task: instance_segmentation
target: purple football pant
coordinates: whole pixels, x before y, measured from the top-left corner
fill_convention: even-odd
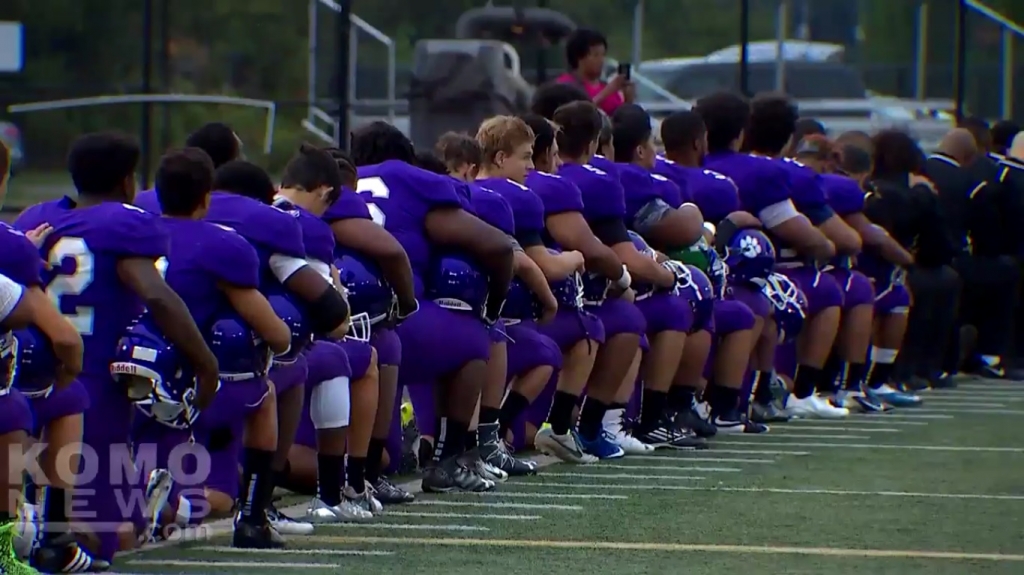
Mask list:
[[[402,358],[402,351],[401,340],[395,331],[391,329],[381,328],[374,328],[372,332],[370,343],[377,351],[378,363],[381,366],[400,366]]]
[[[396,331],[401,340],[402,352],[402,368],[399,373],[399,383],[406,386],[432,384],[455,373],[470,362],[479,360],[486,361],[489,357],[490,339],[487,326],[471,313],[454,311],[442,308],[433,302],[421,302],[420,309],[397,327]]]
[[[373,357],[373,348],[370,343],[349,338],[346,338],[341,341],[337,342],[347,355],[351,371],[351,379],[358,380],[364,377],[369,370]]]
[[[353,371],[350,364],[351,357],[347,354],[347,349],[352,349],[355,353],[366,357],[359,361],[364,361],[365,365],[361,376],[365,375],[369,362],[370,347],[368,343],[355,341],[340,343],[323,340],[316,340],[304,352],[307,361],[308,373],[305,388],[305,401],[295,440],[295,444],[316,449],[317,443],[316,430],[310,416],[311,395],[314,388],[326,382],[340,378],[354,378]],[[368,350],[363,352],[361,348]]]
[[[29,433],[33,430],[33,416],[27,400],[21,392],[11,387],[0,394],[0,436],[21,431]]]
[[[687,333],[691,330],[694,320],[693,309],[689,300],[679,295],[668,293],[654,293],[650,297],[635,302],[635,307],[639,309],[645,319],[647,327],[647,334],[652,335],[665,331],[670,331]]]
[[[642,335],[646,333],[647,325],[643,314],[634,303],[620,298],[608,298],[599,306],[587,308],[602,321],[606,340],[623,333]]]
[[[550,338],[542,334],[533,326],[520,324],[506,326],[505,330],[509,340],[507,347],[508,365],[508,381],[539,367],[550,366],[557,372],[562,366],[562,352],[558,345]]]
[[[843,291],[840,285],[832,275],[826,272],[821,272],[810,266],[777,269],[780,273],[784,274],[798,286],[804,294],[808,303],[807,316],[812,317],[831,307],[843,307]]]
[[[190,525],[200,524],[210,511],[205,494],[205,488],[211,471],[212,457],[201,443],[191,443],[189,430],[171,428],[137,411],[133,423],[133,443],[135,463],[142,478],[146,481],[154,470],[165,469],[169,471],[174,481],[168,499],[169,504],[175,509],[183,523]]]
[[[725,336],[738,331],[753,329],[757,317],[748,305],[738,299],[724,300],[718,299],[714,301],[713,316],[714,334]]]
[[[875,297],[875,311],[876,315],[904,314],[908,313],[911,303],[910,294],[904,285],[893,285]]]
[[[238,463],[242,452],[244,431],[248,417],[254,412],[259,409],[270,392],[269,385],[264,377],[234,382],[223,382],[220,389],[209,407],[200,414],[195,425],[195,437],[197,442],[206,447],[210,453],[210,470],[205,483],[206,487],[223,493],[231,497],[237,497],[239,472]],[[231,438],[225,445],[211,445],[211,434]]]
[[[280,365],[272,365],[267,378],[274,384],[276,393],[279,396],[296,387],[304,384],[307,378],[308,365],[304,353],[300,353],[292,363]]]
[[[72,496],[70,519],[86,523],[99,539],[100,546],[96,555],[102,559],[110,561],[119,548],[118,527],[125,523],[132,523],[138,532],[144,527],[145,481],[133,463],[129,446],[133,407],[123,389],[107,374],[83,374],[79,378],[88,394],[91,406],[84,413],[83,453],[76,488]]]
[[[560,308],[551,322],[535,326],[538,332],[548,337],[557,344],[564,353],[581,341],[589,339],[598,343],[604,343],[606,334],[603,324],[597,316],[586,311]]]
[[[873,304],[875,300],[874,286],[868,277],[858,271],[840,268],[836,268],[826,272],[833,277],[842,289],[844,298],[843,302],[844,310],[849,310],[859,306]]]
[[[47,397],[26,398],[34,418],[34,424],[31,434],[36,437],[40,437],[41,430],[52,422],[68,416],[83,413],[90,407],[90,398],[83,384],[77,380],[61,390],[54,388]]]
[[[769,299],[762,292],[758,287],[755,286],[738,284],[729,286],[727,293],[727,299],[738,301],[743,303],[752,311],[755,316],[766,319],[770,317],[772,313],[772,305]]]

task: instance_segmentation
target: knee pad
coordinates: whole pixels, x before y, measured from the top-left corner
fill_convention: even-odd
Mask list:
[[[312,389],[309,408],[310,418],[316,429],[334,429],[348,426],[350,419],[350,382],[348,377],[337,377],[320,383]]]

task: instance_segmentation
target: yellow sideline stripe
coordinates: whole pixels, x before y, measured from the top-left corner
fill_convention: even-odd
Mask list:
[[[758,545],[618,542],[495,539],[452,538],[311,536],[298,539],[303,543],[340,544],[388,544],[411,545],[435,545],[459,547],[487,547],[643,551],[744,553],[753,554],[781,554],[840,557],[931,559],[954,560],[981,560],[1007,562],[1011,561],[1024,562],[1024,555],[1013,554],[948,552],[938,551],[863,549],[819,547],[801,547]]]

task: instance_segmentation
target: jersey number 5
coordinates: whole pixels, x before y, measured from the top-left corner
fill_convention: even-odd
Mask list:
[[[94,278],[94,256],[83,239],[75,237],[63,237],[55,243],[48,253],[48,263],[55,268],[62,266],[67,259],[74,260],[74,269],[70,274],[56,274],[47,287],[46,292],[57,308],[64,314],[61,299],[65,296],[79,296],[90,286]],[[94,308],[85,306],[75,306],[73,313],[65,313],[65,317],[69,320],[79,334],[86,336],[93,334],[94,320]]]
[[[373,202],[378,199],[388,199],[390,196],[390,190],[381,177],[376,177],[363,178],[358,180],[356,192],[371,196],[367,201],[367,206],[373,221],[380,226],[384,226],[386,215],[381,208]]]

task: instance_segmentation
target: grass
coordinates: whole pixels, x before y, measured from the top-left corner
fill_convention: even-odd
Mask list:
[[[117,568],[134,573],[291,572],[383,574],[476,574],[494,571],[504,575],[637,573],[713,575],[755,569],[772,574],[892,574],[909,575],[1018,574],[1024,572],[1024,484],[1024,447],[1014,415],[944,411],[975,408],[956,402],[966,392],[931,392],[924,411],[906,410],[900,413],[927,417],[857,416],[841,422],[796,422],[778,426],[767,437],[735,436],[717,440],[711,450],[695,453],[672,452],[581,467],[552,464],[535,477],[511,480],[494,495],[464,494],[420,498],[429,504],[405,506],[365,527],[321,527],[313,538],[292,537],[288,553],[238,552],[209,548],[227,543],[223,535],[205,543],[145,551],[122,559]],[[1006,407],[984,409],[1024,409],[1024,385],[992,384],[983,389],[997,397],[977,401]],[[870,449],[848,447],[873,443],[912,448]],[[392,555],[341,555],[369,551]],[[920,450],[913,446],[943,447],[938,450]],[[807,443],[830,444],[826,447],[806,447]]]
[[[17,174],[9,180],[7,194],[3,207],[5,211],[14,211],[19,212],[26,207],[42,202],[59,198],[68,193],[75,193],[69,176],[62,172],[25,172]]]

